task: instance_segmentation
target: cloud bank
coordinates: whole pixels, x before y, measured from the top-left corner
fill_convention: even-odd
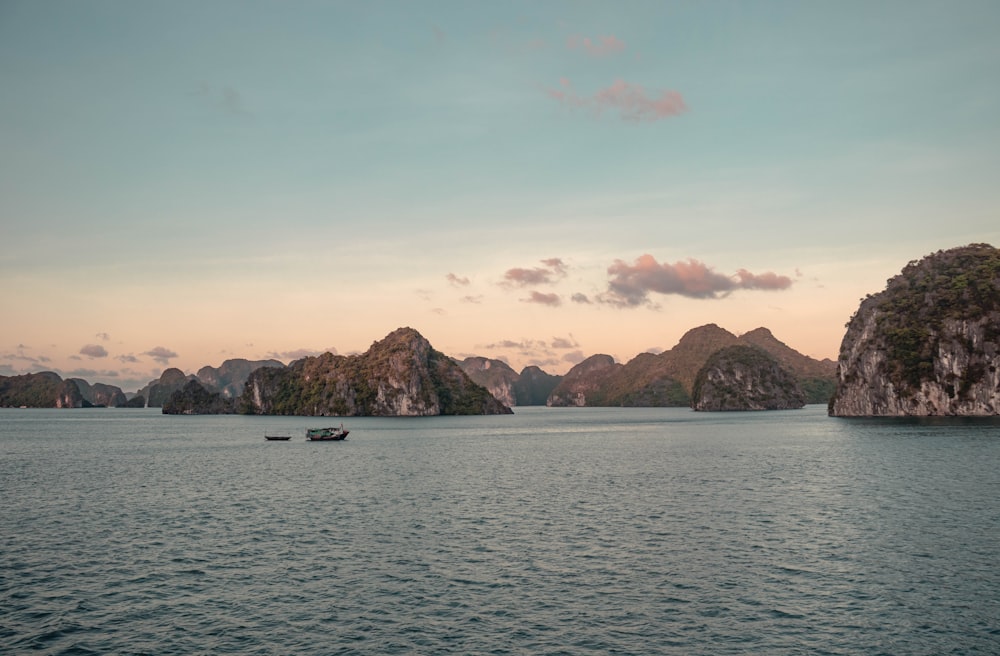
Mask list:
[[[792,279],[770,272],[755,274],[741,268],[736,274],[729,276],[716,272],[709,266],[695,259],[673,263],[658,263],[652,255],[644,254],[631,264],[618,259],[606,270],[609,276],[608,289],[600,298],[602,302],[619,307],[636,307],[649,304],[649,293],[673,294],[700,299],[712,299],[721,297],[739,289],[762,290],[782,290],[791,287]]]

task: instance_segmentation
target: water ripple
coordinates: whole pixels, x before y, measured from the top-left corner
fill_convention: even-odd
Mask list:
[[[357,419],[349,441],[320,452],[307,443],[264,444],[259,435],[284,418],[168,417],[140,411],[0,411],[0,490],[6,503],[0,527],[0,653],[296,654],[645,654],[649,653],[890,654],[1000,653],[1000,513],[997,509],[999,441],[996,427],[853,423],[827,419],[820,410],[706,418],[680,410],[524,409],[512,418]]]

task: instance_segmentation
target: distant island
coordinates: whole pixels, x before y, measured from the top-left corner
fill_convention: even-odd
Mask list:
[[[548,398],[548,406],[612,406],[616,407],[667,406],[693,407],[699,404],[693,396],[697,379],[712,356],[727,347],[748,346],[768,354],[787,377],[803,390],[804,403],[827,403],[835,386],[836,364],[830,360],[817,360],[801,354],[780,341],[766,328],[758,328],[739,337],[713,323],[687,331],[674,348],[659,354],[643,353],[622,366],[607,355],[594,355],[570,370]],[[725,409],[756,410],[757,402],[748,402],[744,405]],[[784,406],[788,401],[763,401],[764,406]],[[754,394],[767,396],[767,391],[755,390]],[[736,375],[735,370],[726,375]]]
[[[532,365],[517,373],[504,361],[475,356],[459,361],[438,352],[416,329],[400,328],[374,344],[363,354],[344,357],[327,353],[294,361],[287,366],[276,360],[227,359],[220,367],[204,366],[193,376],[171,367],[132,396],[113,386],[46,372],[0,377],[0,407],[84,408],[89,407],[160,407],[165,414],[233,413],[326,416],[416,416],[462,414],[507,414],[516,406],[587,407],[691,407],[700,411],[791,409],[810,403],[826,403],[831,416],[988,416],[1000,414],[1000,251],[985,243],[938,252],[911,263],[878,294],[866,296],[847,326],[837,362],[813,359],[792,349],[763,327],[738,336],[712,323],[689,330],[672,349],[656,354],[643,352],[623,365],[604,353],[592,355],[559,377]]]

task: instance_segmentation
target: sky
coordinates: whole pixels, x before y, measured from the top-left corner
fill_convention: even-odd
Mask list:
[[[963,1],[674,2],[282,1],[0,0],[0,376],[47,371],[136,390],[171,366],[189,373],[231,358],[291,360],[323,352],[357,354],[401,326],[416,328],[438,350],[457,358],[479,355],[561,374],[586,357],[603,352],[624,363],[640,353],[668,350],[691,328],[713,322],[737,335],[763,326],[804,355],[836,359],[846,323],[864,295],[880,291],[908,262],[938,250],[977,242],[1000,243],[1000,3]]]

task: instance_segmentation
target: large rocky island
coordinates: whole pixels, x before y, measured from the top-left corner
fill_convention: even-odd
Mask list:
[[[315,416],[410,416],[496,414],[511,414],[511,409],[496,399],[483,387],[473,382],[454,361],[433,348],[425,338],[412,328],[400,328],[374,344],[363,355],[341,356],[328,353],[295,361],[286,368],[260,368],[251,373],[236,404],[236,411],[248,414],[302,415]]]
[[[765,352],[789,374],[805,394],[804,403],[827,403],[834,389],[836,364],[829,360],[817,360],[799,353],[779,340],[766,328],[761,327],[738,336],[712,323],[689,330],[672,349],[659,354],[643,353],[623,365],[616,363],[609,355],[593,355],[570,370],[549,397],[548,406],[691,406],[696,378],[714,353],[732,346],[748,346]],[[785,406],[787,399],[774,399],[763,403],[767,406]],[[755,409],[757,401],[741,409]],[[755,375],[751,380],[764,381],[760,376]],[[767,394],[767,390],[758,390],[754,393]]]
[[[0,407],[65,408],[114,407],[124,407],[128,402],[125,395],[119,387],[98,383],[92,385],[84,380],[76,378],[64,379],[55,372],[47,371],[13,376],[0,376]]]
[[[889,280],[884,291],[865,298],[850,321],[839,351],[837,389],[829,404],[830,416],[990,416],[1000,414],[1000,250],[986,244],[974,244],[938,252],[908,264],[900,274]]]

